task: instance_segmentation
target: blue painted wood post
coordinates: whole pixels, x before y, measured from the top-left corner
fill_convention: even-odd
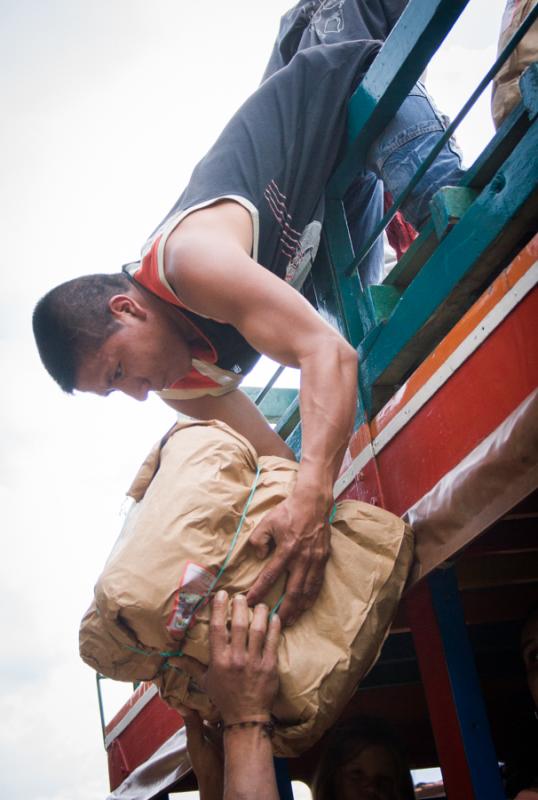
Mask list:
[[[473,655],[467,633],[454,569],[438,569],[413,589],[408,595],[406,607],[426,695],[448,800],[505,800],[498,763],[491,736]]]
[[[294,800],[292,787],[288,769],[287,759],[275,757],[274,760],[275,773],[280,800]]]

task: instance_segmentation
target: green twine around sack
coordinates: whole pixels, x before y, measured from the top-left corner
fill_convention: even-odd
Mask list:
[[[243,511],[224,560],[215,577],[206,592],[194,607],[191,617],[194,617],[199,610],[208,600],[215,588],[218,582],[222,577],[228,565],[241,531],[256,490],[260,472],[260,466],[258,465],[251,489],[248,497],[244,506]],[[183,647],[176,651],[161,651],[157,654],[166,659],[173,657],[183,657]],[[147,656],[154,655],[154,653],[145,651],[139,648],[127,646],[128,650]]]
[[[256,490],[260,473],[260,466],[258,465],[251,489],[235,532],[233,536],[223,563],[208,589],[195,606],[192,612],[192,618],[208,600],[225,571],[231,558]],[[184,656],[183,647],[176,651],[161,651],[157,654],[166,659]],[[286,592],[284,591],[269,613],[269,621],[277,613],[285,597]],[[154,653],[126,645],[126,649],[147,656],[155,655]],[[331,512],[328,519],[329,524],[333,523],[337,510],[336,502],[332,508]],[[170,668],[170,665],[166,662],[162,669]]]
[[[286,592],[284,591],[276,603],[270,611],[269,616],[270,621],[278,611],[285,597]],[[328,519],[329,525],[333,522],[337,512],[337,507],[336,503],[334,503],[330,514]]]

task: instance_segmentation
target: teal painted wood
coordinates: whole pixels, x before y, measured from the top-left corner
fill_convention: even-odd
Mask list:
[[[538,107],[538,98],[527,90],[527,98],[509,115],[490,142],[468,170],[462,180],[461,185],[480,190],[486,186],[528,130],[531,124],[529,113],[534,116]],[[384,284],[393,285],[401,289],[406,288],[432,254],[439,243],[432,220],[424,226],[419,235],[386,278]],[[532,69],[538,71],[538,65],[533,65]]]
[[[317,309],[323,318],[343,335],[349,342],[358,342],[363,339],[364,333],[358,312],[357,299],[361,292],[361,285],[358,276],[347,277],[343,275],[339,275],[335,265],[335,260],[342,257],[352,257],[353,251],[348,229],[341,201],[329,202],[326,211],[326,230],[330,231],[329,237],[324,230],[317,256],[313,265],[310,277],[313,285]],[[298,458],[300,454],[301,440],[299,398],[297,397],[290,405],[276,424],[275,429],[294,451]]]
[[[395,198],[391,207],[384,215],[377,226],[346,269],[346,274],[352,274],[358,267],[375,242],[382,231],[387,226],[406,199],[419,182],[436,158],[445,144],[465,117],[476,101],[485,90],[494,76],[532,24],[534,20],[538,19],[538,6],[531,11],[507,44],[466,102],[447,127],[444,133],[421,164],[405,189]]]
[[[430,203],[431,213],[436,235],[438,240],[442,240],[445,236],[463,216],[475,200],[478,194],[477,190],[461,186],[448,186],[440,189],[433,197]]]
[[[432,254],[437,246],[438,242],[433,221],[429,220],[421,230],[420,235],[416,238],[391,271],[384,281],[384,285],[392,285],[401,290],[406,288]]]
[[[365,329],[361,320],[357,303],[357,299],[363,291],[358,273],[348,277],[338,266],[348,264],[348,259],[353,258],[353,249],[342,201],[328,199],[326,204],[325,219],[325,231],[324,235],[326,246],[322,252],[324,259],[323,269],[329,274],[332,287],[331,292],[333,304],[335,308],[339,307],[341,323],[344,327],[344,334],[348,341],[356,347],[365,335]],[[319,269],[314,272],[313,281],[315,287]]]
[[[293,451],[297,459],[299,460],[301,456],[302,435],[300,422],[298,423],[286,440],[287,444]]]
[[[361,363],[360,370],[366,408],[374,413],[379,407],[375,389],[383,386],[379,394],[384,395],[387,387],[397,385],[408,371],[413,368],[446,333],[473,301],[485,284],[504,267],[506,261],[536,227],[536,210],[538,206],[538,121],[535,120],[515,149],[459,222],[441,243],[404,293],[395,310],[380,332],[365,360]]]
[[[345,278],[343,265],[349,264],[353,257],[347,226],[340,201],[329,196],[324,236],[312,274],[318,308],[323,316],[359,349],[360,356],[365,362],[361,368],[360,383],[365,392],[365,404],[370,412],[391,391],[396,375],[400,379],[415,358],[423,357],[432,343],[432,337],[416,335],[411,345],[406,331],[398,332],[399,320],[406,317],[400,308],[386,325],[386,314],[380,313],[370,297],[362,293],[359,279]],[[389,39],[351,101],[351,105],[358,113],[350,112],[350,138],[360,129],[359,138],[375,128],[374,123],[364,123],[375,116],[372,104],[359,102],[363,88],[380,86],[394,98],[398,91],[398,63],[406,52],[405,41],[415,41],[415,55],[419,50],[417,74],[421,73],[420,53],[436,50],[435,45],[425,43],[421,37],[434,36],[433,30],[449,29],[466,3],[456,6],[444,2],[428,3],[425,10],[423,0],[413,0],[395,28],[391,46]],[[529,128],[529,117],[535,116],[538,105],[538,73],[534,64],[521,79],[523,102],[508,118],[490,144],[467,172],[461,185],[481,189],[492,177],[509,153]],[[438,235],[443,236],[451,226],[438,225],[437,235],[434,226],[430,221],[384,283],[400,290],[408,286],[427,261],[433,256],[438,244]],[[397,346],[393,351],[395,362],[391,375],[382,369],[384,362],[382,354],[387,348],[387,324]],[[353,179],[357,166],[357,151],[341,164],[340,171],[349,168],[348,180],[339,186],[344,190]],[[287,414],[280,427],[288,433],[298,417]],[[396,65],[392,83],[390,69],[379,66],[394,58]],[[415,14],[421,25],[409,25]],[[397,359],[399,342],[405,350]],[[331,191],[338,187],[337,181],[330,184]],[[469,304],[474,297],[467,295]],[[401,37],[399,46],[393,44]],[[369,97],[376,97],[373,89]],[[377,393],[377,404],[372,396]],[[406,308],[410,299],[406,297]]]
[[[369,332],[377,327],[389,318],[399,301],[402,293],[392,285],[380,285],[373,285],[366,287],[359,301],[359,308],[364,329]]]
[[[474,188],[482,188],[486,184],[522,138],[538,113],[538,64],[533,64],[527,68],[520,79],[520,86],[522,97],[522,101],[504,121],[492,139],[465,174],[462,184]]]
[[[298,399],[293,406],[292,413],[288,418],[288,426],[287,433],[284,429],[284,435],[276,426],[276,429],[285,440],[288,445],[293,451],[297,459],[300,459],[302,442],[302,430],[299,417]],[[354,423],[354,432],[367,421],[366,412],[359,393],[359,398],[357,406],[357,411]]]
[[[466,6],[468,0],[412,0],[407,7],[351,99],[348,114],[348,138],[350,145],[345,157],[335,172],[328,186],[327,193],[329,197],[342,197],[352,181],[370,145],[388,123],[424,70],[433,55]]]
[[[374,345],[374,344],[381,332],[384,323],[382,323],[368,333],[362,341],[357,349],[359,357],[359,363],[363,361],[366,357]]]
[[[290,436],[293,430],[298,424],[300,415],[299,404],[299,397],[297,396],[282,415],[275,427],[276,432],[285,440]]]
[[[344,321],[341,303],[329,252],[326,237],[322,235],[319,250],[310,275],[311,280],[314,291],[314,304],[321,316],[343,336],[347,338],[347,329]]]
[[[271,377],[265,385],[264,387],[259,390],[257,395],[252,398],[255,404],[259,406],[262,402],[265,397],[285,370],[285,365],[280,364],[273,373]]]
[[[272,388],[259,405],[260,410],[268,420],[270,422],[275,422],[281,418],[290,405],[297,398],[297,390],[292,388],[279,388]],[[243,391],[253,402],[260,392],[259,387],[242,387],[241,391]]]
[[[527,68],[522,75],[519,82],[522,100],[531,120],[538,114],[538,63],[534,63]]]

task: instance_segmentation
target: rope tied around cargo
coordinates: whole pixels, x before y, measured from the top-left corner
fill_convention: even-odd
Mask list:
[[[222,564],[213,580],[204,594],[196,604],[193,609],[190,616],[191,620],[195,617],[196,613],[208,602],[218,582],[222,577],[230,561],[256,490],[261,469],[258,464],[254,479],[240,518],[237,525],[226,555]],[[176,651],[159,651],[157,654],[166,659],[165,665],[161,669],[171,668],[167,662],[170,657],[183,657],[183,647]],[[131,646],[126,646],[126,649],[139,654],[148,656],[155,655],[154,652]]]
[[[190,615],[191,621],[195,617],[197,612],[206,605],[214,591],[217,584],[222,577],[226,569],[231,558],[256,490],[261,469],[258,464],[254,479],[240,518],[223,562],[216,575],[207,590],[194,607]],[[183,656],[183,648],[176,652],[164,651],[159,654],[166,658],[175,657],[179,657]]]
[[[277,613],[285,597],[286,592],[284,591],[276,603],[270,611],[269,616],[269,621],[271,620],[275,613]],[[331,525],[333,522],[336,515],[337,509],[336,503],[334,503],[330,514],[327,522]]]
[[[240,518],[223,562],[212,582],[204,594],[195,605],[190,616],[190,620],[194,619],[198,611],[208,603],[214,591],[217,584],[224,574],[231,558],[256,490],[261,469],[258,464],[254,479]],[[159,651],[158,654],[166,660],[161,669],[163,670],[171,668],[177,670],[177,668],[167,662],[169,658],[180,657],[184,656],[182,647],[176,651]],[[280,607],[285,597],[285,590],[281,595],[269,613],[269,621],[273,617]],[[140,648],[129,646],[125,648],[136,653],[148,656],[155,655],[153,651],[146,651]],[[337,507],[334,503],[328,521],[331,525],[336,515]]]

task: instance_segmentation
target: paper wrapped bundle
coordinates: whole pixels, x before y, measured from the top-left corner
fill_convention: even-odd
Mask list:
[[[216,709],[182,669],[183,655],[208,663],[208,595],[223,587],[231,594],[248,591],[266,563],[256,558],[247,540],[261,518],[292,491],[298,465],[280,457],[259,457],[248,441],[221,422],[189,422],[176,425],[145,460],[128,494],[136,500],[95,588],[95,601],[83,619],[80,632],[80,654],[85,661],[105,675],[122,680],[154,680],[169,705],[183,704],[198,709],[207,718],[214,718]],[[284,630],[279,650],[280,691],[273,709],[276,725],[274,748],[276,755],[295,756],[311,746],[338,717],[360,681],[375,662],[388,631],[409,571],[413,547],[411,531],[400,518],[379,508],[357,501],[338,502],[332,524],[331,550],[322,590],[313,608],[303,614],[294,625]],[[285,589],[284,575],[264,598],[270,609],[276,605]]]

